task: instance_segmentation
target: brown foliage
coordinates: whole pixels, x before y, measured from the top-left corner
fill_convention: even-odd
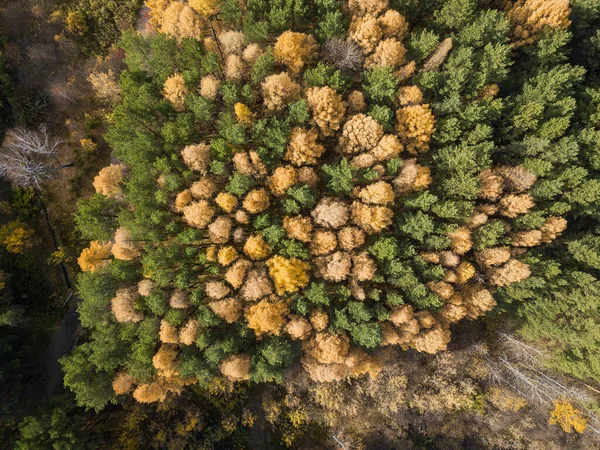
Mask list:
[[[163,95],[173,106],[176,111],[183,111],[185,108],[185,98],[189,91],[181,74],[174,74],[165,81],[163,88]]]
[[[214,301],[208,303],[209,308],[218,316],[224,320],[228,323],[233,323],[239,320],[242,314],[243,307],[241,299],[235,298],[225,298],[225,299]]]
[[[215,181],[212,177],[208,176],[203,176],[197,181],[193,183],[190,187],[190,191],[193,197],[197,199],[210,200],[214,197],[214,195],[217,190],[217,186]]]
[[[376,146],[383,135],[383,127],[374,119],[370,116],[361,113],[353,116],[344,124],[339,142],[342,153],[349,154],[372,150]]]
[[[363,245],[365,240],[365,233],[361,229],[354,227],[346,227],[341,229],[338,233],[338,241],[341,248],[345,250],[352,250],[359,247]]]
[[[182,158],[185,164],[191,169],[198,172],[204,173],[207,171],[210,161],[210,146],[204,142],[199,144],[185,146],[181,152]]]
[[[348,337],[344,334],[336,335],[328,333],[319,332],[307,344],[306,351],[320,363],[325,364],[343,364],[347,355],[350,348],[350,342]]]
[[[211,75],[207,75],[201,79],[200,88],[200,94],[204,97],[211,100],[215,100],[217,98],[218,92],[221,82],[220,80]]]
[[[134,303],[137,296],[137,289],[133,288],[122,288],[116,291],[115,297],[111,301],[112,312],[117,322],[122,323],[132,322],[136,323],[141,321],[144,318],[142,313],[134,309]]]
[[[169,304],[172,308],[179,309],[184,309],[190,307],[190,303],[188,297],[188,293],[185,291],[176,289],[172,294],[169,300]]]
[[[309,106],[313,114],[313,119],[323,136],[331,136],[340,128],[346,109],[346,103],[342,100],[342,96],[328,86],[322,87],[313,87],[308,89],[306,93],[306,98]]]
[[[266,189],[262,188],[258,188],[260,189],[255,189],[249,192],[244,199],[242,206],[251,214],[257,214],[262,212],[268,209],[270,204],[269,195]]]
[[[387,205],[393,203],[395,199],[394,191],[391,185],[384,181],[379,181],[366,186],[361,189],[358,196],[362,201],[368,204]]]
[[[97,176],[94,178],[93,185],[97,193],[99,193],[108,197],[117,198],[121,197],[121,192],[120,183],[123,178],[125,170],[125,166],[121,164],[112,164],[101,169]]]
[[[241,381],[250,379],[251,359],[250,355],[232,355],[223,360],[220,364],[219,369],[224,376],[231,381]]]
[[[176,327],[172,326],[166,319],[162,319],[159,334],[159,338],[162,343],[170,343],[175,344],[179,343],[179,333]]]
[[[208,281],[205,285],[205,292],[208,297],[215,300],[221,299],[227,296],[231,291],[223,282],[219,281]]]
[[[310,335],[312,331],[312,327],[309,321],[304,318],[295,315],[291,315],[289,322],[285,325],[285,330],[290,336],[294,340],[306,340]]]
[[[500,267],[490,269],[487,274],[491,284],[502,287],[514,283],[521,281],[527,278],[531,275],[531,270],[528,265],[515,259],[511,259],[507,263]]]
[[[297,177],[296,170],[291,166],[280,166],[275,169],[271,175],[268,180],[268,186],[272,193],[276,196],[283,196],[287,191],[291,187],[296,183]]]
[[[377,265],[373,259],[369,256],[367,252],[362,252],[357,255],[353,256],[352,261],[353,266],[352,269],[352,276],[358,281],[370,281],[375,274],[377,269]]]
[[[178,2],[172,2],[165,10],[162,16],[162,25],[160,30],[162,33],[169,34],[175,37],[179,40],[183,38],[193,38],[198,40],[202,40],[202,24],[200,16],[194,10],[184,3]]]
[[[393,9],[388,9],[385,13],[377,18],[378,23],[383,33],[384,37],[395,38],[401,41],[407,36],[409,27],[408,23],[402,15]]]
[[[380,232],[392,224],[393,211],[387,207],[379,206],[371,206],[358,202],[353,202],[351,208],[351,213],[352,221],[361,228],[368,234],[375,234]]]
[[[423,64],[422,71],[431,71],[436,70],[443,64],[447,57],[453,46],[452,38],[448,37],[449,38],[444,39],[426,60]]]
[[[222,52],[226,55],[233,55],[231,54],[241,55],[244,48],[245,42],[245,37],[243,32],[239,31],[230,30],[219,34],[218,38]]]
[[[130,393],[133,389],[135,382],[135,380],[124,371],[119,371],[116,375],[112,382],[113,390],[116,395],[122,395]]]
[[[328,228],[339,228],[347,223],[349,215],[349,211],[347,205],[330,197],[326,197],[320,201],[318,205],[314,209],[311,214],[313,219],[317,225]]]
[[[364,54],[369,54],[374,51],[379,42],[382,40],[383,34],[382,29],[378,23],[376,18],[367,16],[365,17],[355,17],[350,26],[349,37],[361,47]]]
[[[130,261],[135,259],[141,256],[141,250],[142,246],[141,243],[133,240],[131,234],[127,229],[121,227],[116,230],[114,239],[114,243],[111,249],[111,251],[115,259]]]
[[[366,67],[379,66],[385,66],[395,68],[403,64],[405,60],[406,50],[403,44],[399,41],[392,38],[381,40],[377,46],[373,54],[366,59],[365,64]]]
[[[481,251],[475,253],[475,260],[479,266],[485,269],[502,264],[506,262],[510,259],[511,255],[509,248],[505,247],[497,247],[495,248],[488,248]]]
[[[283,222],[283,226],[287,233],[288,237],[299,240],[303,242],[310,242],[312,230],[313,228],[311,220],[309,217],[304,217],[299,215],[295,217],[284,217]]]
[[[317,142],[318,135],[316,131],[312,130],[307,130],[297,127],[292,130],[284,159],[297,166],[308,165],[313,165],[317,163],[321,155],[325,152],[325,148]]]
[[[214,210],[206,200],[199,200],[201,201],[194,202],[183,208],[184,219],[190,226],[201,229],[206,228],[210,222],[214,214]]]
[[[212,243],[219,244],[223,244],[229,241],[233,224],[232,220],[226,216],[218,216],[208,227],[209,237]]]
[[[510,194],[500,199],[500,214],[510,218],[514,218],[519,215],[527,213],[531,208],[535,205],[532,196],[528,194]]]
[[[234,289],[238,289],[241,286],[247,271],[251,267],[252,263],[244,259],[237,261],[229,268],[225,274],[225,278],[228,283],[232,285]]]
[[[261,86],[265,105],[269,110],[280,110],[289,103],[299,98],[301,91],[301,86],[293,81],[285,71],[281,73],[267,77]]]
[[[249,270],[245,281],[240,291],[240,294],[243,299],[247,301],[255,301],[273,293],[273,289],[271,281],[264,266],[256,267]]]
[[[315,275],[328,281],[336,282],[340,282],[344,280],[349,276],[352,263],[349,253],[337,251],[330,255],[315,258],[313,261],[315,271]]]
[[[337,245],[337,241],[336,236],[333,232],[329,231],[319,230],[315,230],[310,246],[311,253],[314,255],[322,255],[327,254],[331,252],[336,249]]]

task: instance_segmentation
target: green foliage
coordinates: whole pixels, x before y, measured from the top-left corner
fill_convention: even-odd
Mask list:
[[[227,192],[240,197],[242,196],[252,189],[256,184],[254,180],[250,177],[242,174],[238,172],[235,172],[229,177],[229,181],[226,187]]]
[[[502,222],[498,220],[493,220],[478,228],[474,231],[472,236],[473,240],[473,245],[476,250],[481,250],[503,244],[506,231]]]
[[[394,101],[398,86],[398,79],[394,74],[392,68],[388,67],[381,67],[377,66],[364,72],[363,77],[363,88],[368,97],[376,103],[385,103],[392,104]]]
[[[360,346],[370,349],[378,348],[382,341],[381,326],[377,323],[360,323],[352,326],[350,332],[353,342]]]
[[[252,83],[256,84],[260,83],[272,72],[275,65],[275,60],[272,49],[270,46],[265,53],[258,58],[252,67],[250,74],[250,78]]]
[[[440,41],[439,36],[432,31],[427,30],[423,30],[420,32],[411,34],[407,44],[407,49],[411,59],[413,59],[418,62],[423,60],[431,53],[435,50]]]
[[[394,259],[398,254],[398,246],[395,238],[391,237],[380,237],[374,244],[369,247],[369,252],[376,258],[380,261],[390,261]]]
[[[366,113],[371,116],[381,124],[382,124],[385,130],[389,131],[393,129],[394,121],[395,117],[394,113],[390,107],[379,105],[372,105]]]
[[[90,364],[89,359],[92,350],[89,343],[84,343],[79,346],[71,353],[60,360],[64,373],[64,385],[75,393],[77,404],[81,406],[99,411],[105,407],[108,403],[114,402],[115,396],[112,386],[112,375],[106,372],[100,371]]]
[[[101,53],[117,41],[122,30],[130,28],[134,25],[141,2],[140,0],[126,0],[122,1],[102,0],[79,0],[72,4],[70,10],[71,14],[77,14],[81,16],[80,19],[84,25],[76,33],[82,49],[86,53]]]
[[[282,383],[284,370],[292,363],[296,352],[291,343],[288,339],[281,337],[272,337],[264,340],[259,347],[257,352],[252,361],[252,365],[251,380],[258,382],[275,382]]]
[[[83,238],[90,240],[109,241],[113,238],[117,225],[118,206],[114,200],[108,197],[98,194],[94,194],[88,199],[79,201],[77,211],[74,218],[77,229]]]
[[[344,91],[348,81],[342,74],[340,71],[320,61],[314,68],[307,69],[304,73],[304,83],[308,86],[328,86],[337,91]]]
[[[400,215],[398,221],[398,230],[402,233],[422,243],[426,235],[434,231],[434,221],[429,215],[425,214],[420,211],[412,213],[407,212]]]
[[[600,360],[597,350],[600,345],[599,325],[597,320],[598,302],[600,298],[600,282],[590,274],[582,272],[572,272],[567,275],[560,287],[554,285],[542,290],[522,305],[520,312],[526,321],[521,330],[521,334],[528,339],[542,339],[549,342],[554,347],[552,360],[554,367],[564,373],[586,380],[600,381]]]
[[[325,284],[317,282],[311,282],[308,287],[304,291],[304,296],[307,300],[313,304],[318,305],[329,305],[330,301],[329,297],[327,293]]]
[[[336,194],[348,194],[353,188],[353,174],[351,166],[346,158],[342,158],[338,164],[326,164],[323,166],[323,170],[329,177],[327,188]]]

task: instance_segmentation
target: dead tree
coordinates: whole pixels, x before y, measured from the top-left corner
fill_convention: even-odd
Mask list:
[[[58,158],[58,150],[63,141],[51,138],[45,126],[35,131],[20,127],[9,131],[6,136],[4,143],[0,151],[0,175],[4,176],[12,183],[17,186],[26,187],[32,186],[39,190],[43,181],[57,177],[61,169],[72,166],[72,164],[62,164]]]

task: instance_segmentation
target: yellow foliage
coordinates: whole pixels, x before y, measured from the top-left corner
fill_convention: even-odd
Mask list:
[[[270,246],[266,242],[261,235],[253,235],[248,238],[244,246],[244,253],[252,259],[255,260],[260,260],[264,259],[269,255],[270,251]]]
[[[25,224],[19,221],[12,221],[0,227],[0,242],[6,249],[9,253],[21,254],[25,248],[31,245],[31,241],[30,240],[34,233],[35,232]]]
[[[292,293],[307,285],[309,278],[310,264],[295,258],[287,259],[277,255],[267,261],[267,265],[269,269],[269,273],[275,284],[276,291],[280,295],[287,293]]]
[[[568,0],[518,0],[511,4],[507,12],[507,16],[513,27],[514,45],[517,47],[533,43],[538,40],[546,29],[556,29],[554,30],[566,29],[571,23],[569,17],[571,10]]]
[[[238,254],[234,247],[228,246],[220,249],[218,253],[218,262],[223,266],[228,266],[234,261],[238,258]]]
[[[434,131],[435,119],[429,105],[411,105],[402,108],[396,111],[397,121],[396,131],[397,130],[401,139],[409,152],[414,155],[428,151],[430,139]]]
[[[89,247],[82,250],[81,254],[78,259],[78,263],[82,271],[87,272],[93,272],[108,265],[110,261],[109,259],[111,254],[111,243],[102,243],[98,241],[91,241]]]
[[[245,312],[245,316],[248,323],[248,327],[254,331],[259,336],[263,334],[267,334],[280,335],[282,327],[287,323],[285,317],[289,311],[288,305],[282,301],[272,301],[264,299],[249,307]]]
[[[241,124],[246,125],[251,125],[253,120],[253,114],[247,105],[239,102],[234,105],[234,111],[237,119]]]
[[[233,195],[225,192],[222,192],[217,195],[215,199],[215,203],[219,206],[225,211],[229,213],[233,212],[238,202],[237,198]]]
[[[308,104],[312,111],[314,121],[320,129],[322,135],[329,136],[339,129],[343,119],[346,109],[346,103],[342,101],[342,97],[334,90],[328,86],[322,87],[312,87],[307,90],[306,97]]]
[[[308,60],[310,60],[317,50],[317,45],[313,36],[302,33],[298,33],[290,31],[286,31],[279,36],[274,47],[274,56],[277,62],[284,64],[294,73],[298,73],[303,67]]]
[[[189,0],[188,3],[190,7],[203,16],[207,16],[215,14],[219,11],[218,4],[218,0]]]
[[[575,409],[571,403],[565,400],[554,400],[553,404],[554,408],[551,413],[548,423],[551,424],[559,424],[565,433],[570,433],[574,430],[578,433],[582,433],[586,430],[588,421],[583,415],[582,411]]]
[[[71,11],[67,14],[66,21],[66,27],[68,31],[74,34],[81,35],[85,34],[89,28],[86,22],[86,18],[84,14],[78,11]]]
[[[94,152],[97,148],[97,144],[92,141],[94,140],[88,139],[80,139],[80,144],[83,150],[87,152]]]

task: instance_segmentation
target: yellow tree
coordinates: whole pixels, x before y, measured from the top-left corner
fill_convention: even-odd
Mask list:
[[[84,249],[78,259],[78,263],[82,271],[87,272],[93,272],[104,267],[109,264],[111,253],[111,243],[102,243],[98,241],[91,241],[89,247]]]
[[[551,412],[548,422],[550,424],[558,424],[567,433],[572,433],[574,429],[578,433],[583,433],[587,427],[587,419],[583,416],[583,412],[577,409],[575,409],[571,403],[565,400],[554,400],[553,404],[554,408]]]
[[[538,40],[546,29],[565,29],[569,26],[571,22],[568,18],[571,11],[569,0],[518,0],[513,2],[508,11],[507,16],[513,26],[514,44],[517,47],[530,44]]]
[[[0,227],[0,243],[5,247],[8,252],[18,254],[23,253],[24,249],[32,244],[31,238],[35,232],[25,224],[19,221],[11,221]]]

